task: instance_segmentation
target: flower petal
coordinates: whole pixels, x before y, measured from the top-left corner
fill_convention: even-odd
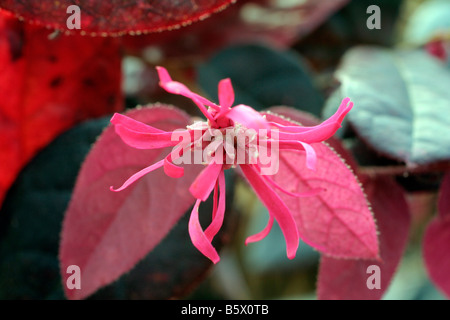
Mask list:
[[[258,112],[252,108],[248,106],[244,105],[239,105],[230,109],[230,111],[224,116],[231,120],[235,123],[241,123],[245,128],[258,130],[259,129],[265,129],[270,130],[269,124],[263,116]]]
[[[222,110],[220,112],[225,111],[232,107],[235,98],[234,91],[232,86],[231,81],[228,77],[227,79],[223,79],[219,82],[218,89],[219,104],[220,104]]]
[[[192,195],[197,199],[201,199],[202,201],[206,201],[213,189],[217,180],[222,169],[223,165],[212,162],[198,175],[196,179],[192,184],[189,189]]]
[[[285,140],[277,141],[273,139],[269,139],[264,141],[263,141],[267,146],[267,147],[272,149],[272,152],[276,152],[280,150],[288,150],[304,152],[306,153],[306,167],[311,170],[316,170],[317,157],[314,148],[310,144],[295,140]]]
[[[156,133],[148,132],[137,131],[128,127],[124,126],[120,124],[116,124],[115,129],[116,133],[120,136],[123,141],[130,146],[139,149],[155,149],[178,145],[179,141],[177,140],[173,140],[173,132],[165,132],[165,131]],[[185,131],[188,132],[188,130]]]
[[[273,225],[274,219],[272,215],[269,215],[269,219],[267,224],[266,226],[263,230],[256,234],[248,237],[247,238],[245,242],[245,245],[248,245],[250,243],[256,242],[261,240],[265,238],[270,232]]]
[[[184,173],[184,168],[182,167],[180,167],[172,163],[171,153],[170,152],[164,160],[164,171],[167,176],[174,178],[179,178],[183,177]]]
[[[306,143],[299,141],[300,143],[303,147],[306,153],[306,167],[311,170],[316,170],[317,156],[313,147],[310,145]]]
[[[254,190],[258,197],[268,210],[270,215],[273,216],[278,223],[284,235],[286,242],[287,255],[289,259],[293,259],[295,257],[299,244],[299,235],[295,220],[288,208],[282,200],[267,183],[257,172],[252,165],[240,165],[243,173]]]
[[[159,168],[164,165],[164,159],[163,159],[152,165],[141,170],[133,175],[128,179],[125,182],[122,186],[117,189],[114,189],[111,185],[110,190],[113,191],[118,192],[123,190],[136,181],[148,173],[149,173]]]
[[[160,78],[160,86],[167,91],[167,92],[184,96],[191,99],[195,102],[199,102],[204,105],[209,106],[219,111],[220,107],[216,104],[205,98],[193,92],[187,87],[183,84],[179,82],[172,80],[168,72],[165,68],[161,67],[156,67],[158,74]]]
[[[335,133],[341,126],[342,121],[346,114],[352,109],[353,105],[349,98],[345,98],[342,102],[335,114],[325,121],[319,125],[311,127],[291,126],[285,126],[278,124],[278,125],[271,122],[271,125],[273,125],[280,129],[279,134],[279,140],[299,140],[306,143],[312,143],[321,142],[326,140],[334,135]]]
[[[208,258],[214,263],[217,263],[220,259],[220,258],[216,250],[208,239],[203,231],[199,221],[199,214],[198,209],[202,199],[197,199],[193,209],[190,216],[188,228],[190,237],[193,244],[200,252]]]
[[[184,168],[176,165],[172,161],[177,160],[183,156],[184,152],[188,151],[191,147],[193,143],[192,142],[188,140],[189,141],[182,141],[179,146],[176,146],[172,151],[164,160],[165,160],[164,165],[164,171],[168,177],[179,178],[184,176]]]
[[[161,133],[165,131],[153,127],[144,123],[131,118],[127,116],[123,115],[119,113],[115,113],[111,119],[110,122],[115,125],[121,125],[132,130],[145,133]]]
[[[313,129],[317,129],[324,125],[331,123],[335,123],[342,124],[343,119],[346,115],[352,108],[353,104],[348,97],[343,99],[337,111],[329,118],[320,124],[318,125],[309,127],[297,125],[283,125],[276,122],[269,122],[270,125],[274,126],[284,132],[299,133],[305,132],[309,131]]]
[[[219,175],[218,182],[220,193],[217,209],[218,210],[214,210],[213,219],[211,223],[205,231],[205,234],[210,242],[218,232],[223,224],[225,209],[225,200],[226,190],[224,170],[222,169]],[[216,197],[213,201],[216,203]],[[217,197],[216,191],[214,196]]]
[[[173,81],[167,70],[163,67],[156,66],[158,67],[156,67],[158,74],[158,75],[160,79],[160,83],[166,83],[171,82]]]
[[[302,141],[306,143],[316,143],[324,141],[328,139],[334,135],[336,131],[340,128],[340,124],[334,123],[326,123],[328,124],[323,124],[308,131],[299,133],[288,133],[280,131],[279,134],[279,140],[297,140]]]

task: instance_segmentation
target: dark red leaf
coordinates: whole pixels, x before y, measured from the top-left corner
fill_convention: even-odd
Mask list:
[[[117,39],[93,38],[60,35],[52,38],[51,31],[22,23],[16,19],[0,12],[0,130],[0,164],[0,203],[22,166],[30,160],[40,148],[44,147],[56,136],[76,123],[88,118],[95,117],[121,110],[123,106],[121,90],[121,58]]]
[[[163,33],[157,33],[136,37],[126,37],[124,41],[129,50],[135,52],[151,48],[147,53],[152,53],[150,60],[155,57],[191,56],[208,55],[220,49],[230,45],[250,42],[255,43],[265,43],[273,47],[284,48],[288,47],[301,37],[306,35],[316,28],[330,15],[346,4],[349,0],[311,0],[294,2],[290,1],[285,2],[265,0],[240,0],[225,10],[214,15],[213,19],[208,19],[174,31]]]
[[[100,288],[112,282],[130,269],[159,243],[193,203],[194,199],[187,189],[204,166],[190,165],[183,178],[171,178],[165,175],[163,168],[146,175],[121,192],[110,191],[110,186],[119,186],[133,174],[142,169],[151,165],[169,154],[172,148],[147,150],[136,149],[126,145],[111,126],[105,130],[89,153],[80,171],[70,203],[64,219],[60,249],[60,261],[64,288],[69,299],[81,299],[90,295]],[[161,106],[128,111],[127,116],[161,129],[170,131],[186,127],[190,122],[189,116],[178,109]],[[69,265],[78,265],[81,270],[81,290],[69,290],[65,285],[68,275],[64,272]]]
[[[440,191],[438,206],[438,216],[434,218],[428,226],[425,232],[423,242],[423,252],[426,268],[433,283],[445,294],[450,298],[450,277],[449,273],[450,267],[450,254],[449,256],[450,242],[450,173],[447,173],[443,179]]]
[[[108,1],[94,0],[82,0],[74,1],[70,0],[50,1],[32,1],[0,0],[0,7],[10,11],[24,19],[47,27],[60,30],[87,33],[93,35],[112,35],[129,33],[134,34],[159,31],[181,27],[206,17],[215,12],[223,9],[230,4],[233,0],[199,0],[193,1],[189,0],[171,1],[163,0],[149,1],[137,0],[133,1],[125,0],[112,0]],[[68,18],[72,15],[72,11],[67,12],[67,7],[76,4],[80,9],[80,29],[69,30],[66,23]]]
[[[355,300],[380,299],[388,287],[404,252],[408,239],[411,220],[403,189],[393,180],[389,177],[380,177],[372,179],[367,179],[364,185],[368,198],[371,203],[375,218],[378,226],[381,261],[375,260],[352,260],[336,259],[323,256],[321,260],[318,278],[318,299],[336,299]],[[367,285],[368,278],[372,275],[372,271],[368,268],[372,265],[379,266],[380,288],[369,289]]]

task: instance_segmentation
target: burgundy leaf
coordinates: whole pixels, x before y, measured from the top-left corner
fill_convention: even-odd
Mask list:
[[[70,32],[79,31],[93,35],[139,34],[144,32],[168,30],[187,25],[195,21],[203,19],[215,12],[223,9],[230,4],[233,0],[199,0],[193,1],[189,0],[171,1],[162,0],[150,1],[137,0],[133,1],[125,0],[112,0],[108,1],[92,0],[81,0],[39,1],[27,0],[23,1],[9,0],[0,0],[0,8],[7,9],[25,20],[51,28]],[[77,5],[80,9],[80,29],[68,30],[67,21],[72,15],[74,11],[67,9],[72,5]]]
[[[364,186],[373,210],[378,227],[380,248],[380,260],[369,260],[337,259],[323,256],[321,259],[318,278],[318,299],[358,300],[373,299],[380,299],[388,287],[400,261],[407,244],[411,220],[403,189],[393,180],[388,177],[379,177],[372,179],[366,179]],[[368,288],[367,281],[374,271],[368,267],[374,265],[379,267],[379,288]]]
[[[119,40],[110,38],[88,38],[80,36],[66,36],[62,35],[52,38],[49,30],[20,22],[2,11],[0,17],[0,90],[2,97],[0,101],[0,137],[0,205],[5,193],[13,182],[21,168],[41,149],[59,134],[83,120],[122,110],[123,102],[121,91],[121,58]]]
[[[164,33],[154,33],[137,37],[125,37],[124,41],[128,49],[135,53],[141,51],[155,53],[164,57],[208,55],[227,46],[249,42],[258,43],[263,43],[280,48],[285,48],[291,45],[301,37],[305,36],[320,25],[326,18],[349,2],[348,0],[324,0],[290,1],[285,2],[266,0],[240,0],[222,12],[215,14],[213,18],[204,20],[177,30]]]
[[[119,186],[133,174],[139,170],[160,160],[170,152],[171,148],[156,150],[139,150],[124,144],[111,125],[102,134],[88,155],[80,171],[71,200],[64,219],[60,248],[60,261],[64,286],[68,299],[82,299],[94,293],[97,289],[110,283],[129,270],[158,244],[192,204],[194,199],[187,189],[204,166],[191,165],[182,178],[168,178],[161,168],[145,176],[122,192],[112,192],[109,186]],[[162,130],[173,130],[186,127],[191,120],[186,114],[173,108],[159,105],[151,107],[128,111],[128,116]],[[65,284],[68,276],[65,271],[69,265],[78,265],[81,270],[81,290],[66,288]]]
[[[280,192],[279,194],[293,214],[296,221],[300,236],[303,240],[325,254],[330,256],[352,258],[376,258],[378,254],[378,246],[375,222],[360,184],[353,173],[339,155],[334,152],[329,146],[323,143],[312,144],[317,156],[317,167],[316,171],[306,168],[306,157],[304,153],[297,153],[286,150],[280,150],[280,165],[278,173],[273,176],[274,180],[290,192],[301,193],[317,189],[324,189],[318,195],[309,197],[296,198]],[[294,123],[271,113],[265,115],[268,120],[287,125]]]
[[[433,283],[448,297],[450,297],[450,278],[449,274],[450,266],[450,257],[449,253],[450,237],[450,173],[447,173],[444,177],[441,187],[438,204],[438,216],[434,218],[428,226],[425,232],[423,242],[423,252],[426,269]]]

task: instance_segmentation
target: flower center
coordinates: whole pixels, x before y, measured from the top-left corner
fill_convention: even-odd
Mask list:
[[[196,153],[202,152],[201,163],[206,165],[212,162],[223,164],[225,169],[232,168],[239,164],[245,164],[256,163],[259,156],[258,145],[259,135],[257,131],[253,129],[248,129],[238,123],[225,128],[213,128],[209,126],[207,122],[198,122],[186,128],[194,131],[194,142],[191,150],[194,150],[194,158],[198,159],[199,157],[195,157]]]

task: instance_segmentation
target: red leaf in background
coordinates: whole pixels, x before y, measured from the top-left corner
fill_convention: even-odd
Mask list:
[[[326,18],[349,2],[348,0],[308,0],[295,2],[289,1],[282,3],[282,1],[258,0],[240,0],[225,10],[214,15],[214,17],[171,32],[156,33],[140,36],[131,36],[123,38],[125,45],[132,53],[139,54],[139,51],[144,50],[144,55],[151,60],[158,58],[196,56],[208,55],[222,48],[230,45],[250,42],[257,43],[265,43],[271,46],[285,48],[291,45],[301,37],[306,35],[320,25]],[[160,61],[148,61],[156,63]]]
[[[315,196],[298,198],[292,197],[280,192],[279,194],[293,214],[299,229],[300,236],[304,241],[325,254],[338,257],[355,258],[376,258],[378,254],[378,246],[376,230],[376,226],[363,191],[355,176],[339,155],[324,143],[312,144],[317,156],[317,170],[315,171],[305,168],[305,155],[288,151],[280,151],[280,165],[278,173],[273,176],[274,180],[289,191],[299,193],[306,192],[317,188],[325,190]],[[292,122],[272,114],[265,114],[268,120],[288,125]],[[301,122],[302,113],[297,115],[293,120]],[[291,112],[291,119],[296,114]]]
[[[119,186],[133,174],[166,156],[171,148],[147,150],[137,149],[127,146],[110,126],[105,130],[89,153],[80,171],[71,200],[64,220],[60,246],[60,260],[63,283],[67,296],[71,299],[81,299],[87,297],[101,287],[110,283],[129,270],[158,244],[186,211],[194,203],[194,199],[188,190],[190,185],[204,166],[191,165],[182,178],[171,178],[166,176],[162,168],[148,174],[123,191],[117,193],[110,191],[110,186]],[[183,112],[170,107],[157,106],[130,111],[126,115],[130,117],[163,130],[170,131],[186,127],[190,122],[189,116]],[[81,270],[81,290],[68,290],[65,284],[68,276],[65,271],[69,265],[78,265]]]
[[[368,198],[371,203],[379,231],[380,255],[381,260],[360,260],[338,259],[322,256],[318,276],[318,299],[325,299],[356,300],[380,299],[387,289],[401,259],[408,241],[409,232],[411,220],[403,189],[393,180],[385,176],[366,180],[364,185]],[[369,289],[366,282],[372,273],[367,267],[374,265],[380,267],[380,288]]]
[[[54,29],[76,32],[78,30],[68,30],[66,23],[71,14],[66,12],[69,5],[78,5],[80,9],[81,23],[79,31],[93,35],[102,34],[116,35],[116,34],[149,32],[159,31],[181,27],[190,23],[207,17],[214,12],[221,10],[230,4],[233,0],[198,0],[194,1],[188,0],[171,1],[163,0],[148,1],[140,0],[131,1],[127,0],[112,0],[108,1],[94,0],[80,0],[40,1],[30,0],[26,1],[6,0],[0,0],[0,8],[4,8],[29,21]]]
[[[0,11],[0,137],[0,205],[6,192],[21,169],[39,149],[45,146],[56,136],[76,123],[88,118],[95,117],[121,110],[123,106],[121,90],[121,56],[117,39],[95,38],[88,38],[80,36],[59,36],[53,39],[49,38],[51,31],[22,23]]]
[[[423,242],[423,252],[426,269],[433,283],[448,297],[450,297],[450,258],[449,254],[450,236],[450,173],[447,173],[444,177],[441,186],[438,205],[438,216],[434,218],[428,226],[425,232]]]

